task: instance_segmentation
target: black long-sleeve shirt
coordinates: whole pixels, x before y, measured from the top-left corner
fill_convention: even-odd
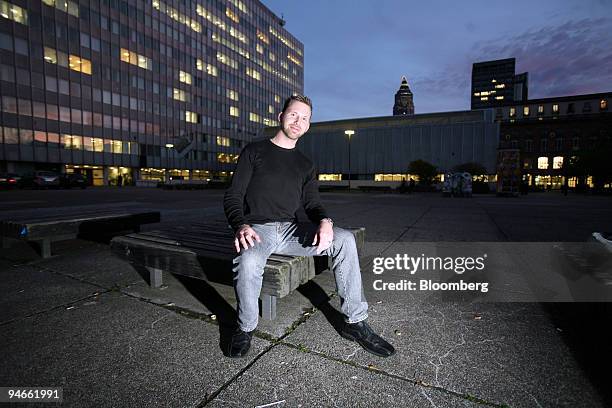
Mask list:
[[[240,155],[230,188],[226,192],[224,198],[224,210],[230,225],[236,231],[241,224],[256,224],[281,221],[295,221],[298,209],[302,204],[309,219],[316,223],[327,216],[325,211],[320,201],[316,171],[313,163],[296,148],[288,149],[277,146],[269,140],[265,140],[248,144]]]

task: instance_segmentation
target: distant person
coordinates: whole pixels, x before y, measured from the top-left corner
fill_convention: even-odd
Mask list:
[[[120,173],[117,177],[117,185],[118,187],[122,187],[123,182],[123,178],[121,174]]]
[[[415,180],[411,177],[409,182],[408,193],[410,194],[414,192],[415,186]]]
[[[287,99],[279,116],[280,128],[273,138],[248,144],[241,152],[231,184],[224,197],[224,208],[228,221],[235,233],[234,244],[237,254],[233,262],[234,285],[237,298],[238,326],[233,334],[226,354],[230,357],[244,357],[249,350],[253,333],[258,323],[258,300],[261,291],[264,267],[271,253],[301,256],[325,254],[332,257],[332,267],[340,299],[341,310],[345,317],[345,322],[339,331],[343,337],[357,342],[367,351],[381,357],[391,356],[395,351],[392,345],[375,333],[366,321],[368,314],[368,304],[364,296],[357,250],[353,234],[336,226],[325,210],[319,197],[317,177],[313,163],[296,148],[297,141],[309,130],[313,103],[303,95],[294,95]],[[302,206],[311,222],[306,224],[298,224],[296,213]]]

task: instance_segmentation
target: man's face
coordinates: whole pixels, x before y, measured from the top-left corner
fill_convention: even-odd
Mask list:
[[[307,104],[297,101],[292,101],[285,111],[279,114],[279,120],[281,124],[281,128],[283,132],[289,139],[296,140],[298,139],[307,132],[310,126],[311,109]]]

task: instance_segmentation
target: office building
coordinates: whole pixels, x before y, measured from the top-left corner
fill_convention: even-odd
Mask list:
[[[527,100],[528,96],[528,73],[515,74],[515,58],[497,60],[474,63],[472,69],[471,96],[471,109],[482,109],[500,106]]]
[[[81,2],[73,0],[0,0],[0,171],[23,173],[36,170],[85,173],[94,185],[113,183],[119,173],[128,181],[223,178],[232,170],[240,150],[263,126],[277,125],[277,115],[285,98],[293,92],[303,93],[304,46],[284,28],[284,22],[257,0],[215,0],[163,2],[159,0],[94,0]]]

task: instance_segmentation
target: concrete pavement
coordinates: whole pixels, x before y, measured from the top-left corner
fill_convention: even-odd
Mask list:
[[[434,195],[412,195],[327,193],[322,197],[338,225],[366,227],[366,238],[371,244],[361,260],[364,289],[370,305],[370,324],[395,346],[398,354],[385,360],[371,355],[336,333],[341,321],[333,276],[327,271],[279,302],[277,321],[261,321],[248,358],[235,360],[224,357],[221,350],[235,316],[235,296],[230,286],[164,275],[164,288],[152,290],[128,263],[112,255],[107,245],[79,240],[66,241],[55,246],[55,256],[41,261],[25,243],[0,252],[2,274],[0,306],[1,386],[63,386],[65,406],[171,406],[370,407],[421,406],[604,407],[611,403],[602,369],[612,353],[603,327],[611,322],[607,305],[557,305],[531,302],[489,303],[432,292],[377,291],[373,289],[372,256],[393,256],[404,244],[428,246],[438,242],[583,241],[595,230],[612,230],[612,199],[603,197],[563,196],[548,192],[510,200],[486,196],[452,200]],[[162,226],[221,217],[221,191],[178,192],[127,188],[120,191],[105,189],[70,192],[70,201],[61,200],[61,192],[0,192],[0,207],[6,217],[13,211],[32,211],[45,206],[128,206],[162,210]],[[384,278],[390,281],[405,278],[403,271],[389,271]]]

